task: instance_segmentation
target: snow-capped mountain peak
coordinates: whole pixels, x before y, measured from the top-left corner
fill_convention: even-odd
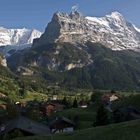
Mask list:
[[[26,48],[31,47],[32,44],[34,39],[38,38],[40,37],[42,33],[39,31],[35,29],[28,29],[24,28],[20,29],[9,29],[2,27],[0,27],[0,52],[7,56],[9,56],[9,53],[7,53],[11,50],[18,51],[16,50],[21,50]]]
[[[61,13],[59,12],[54,14],[52,20],[48,25],[45,32],[38,41],[37,43],[44,43],[57,41],[62,42],[78,43],[82,43],[82,44],[88,41],[100,43],[113,50],[125,50],[123,49],[139,50],[140,46],[140,35],[139,30],[124,18],[123,15],[116,11],[103,17],[86,17],[84,16],[80,13],[76,11],[69,14],[65,13]],[[55,32],[51,31],[55,30]]]
[[[123,17],[123,16],[120,12],[116,11],[114,12],[112,12],[110,16],[113,18],[120,19],[124,18]],[[109,16],[109,15],[108,14],[108,16]]]
[[[0,27],[0,46],[13,45],[21,45],[30,44],[32,43],[34,38],[39,38],[41,36],[41,32],[33,29],[34,30],[26,29],[27,28],[19,29],[7,29],[3,27]]]

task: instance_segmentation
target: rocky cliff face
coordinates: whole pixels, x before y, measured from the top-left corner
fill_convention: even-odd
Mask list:
[[[5,57],[1,55],[0,58],[0,65],[6,67],[7,67],[7,61]]]
[[[122,50],[129,49],[137,51],[139,51],[140,45],[140,33],[138,29],[132,24],[126,21],[122,15],[120,13],[116,12],[112,12],[111,15],[107,15],[104,17],[99,18],[95,17],[85,17],[81,14],[76,11],[69,14],[69,15],[65,13],[61,13],[59,12],[54,14],[52,20],[48,25],[45,32],[41,37],[41,38],[35,41],[33,45],[41,45],[48,43],[59,42],[63,42],[78,43],[83,44],[87,42],[88,41],[93,42],[100,43],[113,50]]]

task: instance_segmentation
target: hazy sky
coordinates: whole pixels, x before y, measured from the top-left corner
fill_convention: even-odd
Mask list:
[[[121,12],[128,21],[130,21],[140,28],[140,0],[0,0],[0,26],[3,26],[7,28],[24,28],[22,27],[31,28],[35,28],[39,30],[43,31],[47,25],[47,24],[51,19],[54,12],[59,11],[66,12],[70,12],[73,5],[78,4],[79,6],[79,11],[83,13],[84,15],[93,16],[103,16],[112,12],[113,11],[117,11]]]

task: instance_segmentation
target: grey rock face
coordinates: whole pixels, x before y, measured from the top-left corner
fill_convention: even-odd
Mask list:
[[[140,43],[140,33],[136,30],[134,25],[126,21],[123,16],[119,13],[114,11],[111,15],[107,15],[104,17],[99,18],[95,17],[85,17],[81,14],[76,11],[69,14],[69,15],[65,13],[61,13],[59,12],[54,14],[52,20],[48,25],[46,29],[44,34],[42,35],[40,39],[36,40],[34,43],[35,45],[39,45],[48,43],[59,42],[81,43],[83,44],[88,41],[101,43],[107,47],[111,48],[113,50],[118,50],[131,49],[137,51],[139,51]]]

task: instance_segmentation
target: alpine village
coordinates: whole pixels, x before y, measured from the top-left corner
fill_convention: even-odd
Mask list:
[[[54,12],[44,32],[33,29],[11,29],[0,27],[0,140],[87,140],[140,140],[140,30],[133,24],[125,19],[123,15],[116,11],[109,13],[103,17],[93,17],[85,16],[82,12],[78,10],[77,6],[73,6],[69,13],[63,12]]]

